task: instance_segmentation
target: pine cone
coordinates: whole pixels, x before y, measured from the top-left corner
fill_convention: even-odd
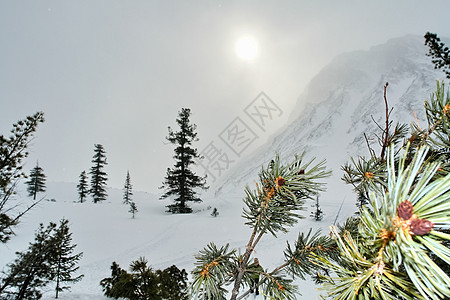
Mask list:
[[[415,235],[419,235],[421,236],[429,233],[432,229],[434,225],[435,224],[430,221],[425,219],[414,219],[411,221],[410,228],[410,232],[414,234]]]
[[[281,187],[282,186],[284,186],[286,182],[285,183],[285,179],[280,176],[277,178],[276,179],[276,184]]]
[[[397,215],[404,220],[408,220],[412,217],[413,213],[413,207],[412,203],[408,200],[405,200],[399,204],[397,211]]]

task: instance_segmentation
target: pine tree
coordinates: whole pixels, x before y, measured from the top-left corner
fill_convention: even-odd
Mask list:
[[[169,135],[165,138],[172,144],[176,145],[174,159],[177,161],[172,169],[168,168],[165,180],[160,188],[167,190],[160,199],[166,198],[172,195],[176,195],[175,203],[167,206],[169,212],[176,213],[191,213],[192,209],[186,204],[189,202],[201,202],[201,199],[197,197],[194,188],[200,188],[207,189],[205,177],[201,177],[195,174],[190,168],[194,163],[194,159],[200,158],[196,148],[192,148],[192,143],[198,141],[195,124],[191,124],[189,119],[191,112],[189,108],[182,108],[176,121],[180,128],[176,133],[169,127]]]
[[[360,217],[356,222],[356,230],[339,232],[333,227],[331,233],[342,256],[332,258],[313,256],[309,258],[321,269],[335,275],[323,274],[318,279],[324,283],[324,289],[329,297],[335,299],[355,299],[359,297],[379,299],[446,299],[450,293],[450,278],[448,273],[450,262],[449,234],[450,220],[449,202],[450,198],[450,143],[449,139],[450,115],[450,96],[448,90],[446,96],[443,83],[438,82],[436,91],[425,105],[428,123],[428,127],[423,129],[416,123],[408,139],[392,139],[390,143],[380,145],[386,148],[386,157],[376,156],[373,150],[371,160],[361,157],[344,167],[345,172],[344,181],[355,186],[355,191],[368,196],[369,204],[362,207],[359,212]]]
[[[135,203],[136,202],[130,201],[129,203],[130,209],[129,207],[129,211],[132,215],[133,220],[135,217],[135,215],[138,211],[137,207]]]
[[[27,187],[28,195],[33,197],[33,200],[36,200],[37,193],[46,191],[45,180],[46,182],[46,176],[43,169],[37,163],[35,167],[30,171],[29,179],[30,180],[25,183],[29,186]]]
[[[325,171],[324,162],[313,165],[313,161],[304,163],[302,154],[289,164],[282,165],[278,156],[265,168],[261,170],[255,191],[247,187],[245,192],[243,216],[246,220],[246,224],[252,229],[252,233],[242,255],[235,249],[229,249],[229,244],[219,248],[212,242],[201,251],[197,257],[196,267],[193,272],[193,282],[191,286],[192,296],[202,299],[225,299],[227,291],[223,285],[232,284],[231,300],[242,299],[250,293],[250,288],[257,288],[269,299],[295,299],[296,288],[293,284],[293,276],[304,278],[305,274],[309,274],[314,266],[307,258],[311,254],[321,255],[326,252],[328,256],[335,253],[329,250],[334,242],[328,237],[321,237],[318,233],[314,234],[310,232],[306,235],[300,234],[294,245],[288,245],[284,253],[285,258],[282,264],[271,271],[255,271],[249,264],[252,255],[257,251],[256,247],[263,236],[269,233],[276,237],[279,232],[286,232],[300,219],[304,217],[298,213],[304,208],[305,199],[313,199],[321,189],[323,185],[317,181],[327,176],[331,172]],[[240,294],[241,287],[248,287],[247,291]],[[258,286],[254,287],[255,277],[257,278]]]
[[[81,257],[82,253],[71,255],[76,245],[71,245],[71,234],[68,227],[68,221],[63,219],[59,227],[54,223],[51,222],[45,229],[41,223],[35,237],[34,242],[30,243],[29,248],[23,252],[17,252],[17,257],[15,261],[8,265],[9,271],[1,281],[0,292],[1,299],[38,299],[42,296],[41,289],[48,285],[52,281],[56,281],[56,299],[59,292],[69,288],[61,284],[65,282],[75,282],[81,279],[83,275],[72,278],[72,273],[79,269],[76,265],[78,261]]]
[[[13,227],[18,224],[21,217],[32,207],[38,203],[36,202],[28,208],[23,211],[13,215],[13,210],[10,210],[7,204],[9,199],[15,192],[16,185],[21,178],[26,177],[22,170],[23,166],[22,162],[28,155],[27,149],[35,131],[36,131],[38,124],[44,122],[44,115],[41,111],[31,116],[28,116],[25,120],[21,120],[14,124],[9,137],[0,135],[0,243],[6,243],[13,234]]]
[[[45,229],[41,223],[35,237],[34,242],[30,243],[29,248],[25,251],[16,253],[17,257],[15,261],[8,265],[9,271],[3,279],[0,289],[0,295],[6,299],[14,299],[18,300],[27,299],[40,299],[42,294],[40,289],[48,284],[52,273],[49,251],[52,247],[51,238],[52,233],[56,227],[56,224],[52,223]]]
[[[52,253],[50,254],[52,258],[51,262],[52,270],[52,274],[51,279],[56,283],[55,290],[55,298],[58,298],[59,293],[70,288],[71,287],[62,284],[66,283],[74,283],[80,281],[84,275],[79,275],[75,277],[71,275],[79,269],[77,265],[83,254],[84,253],[73,254],[76,244],[72,244],[72,234],[69,230],[68,221],[67,219],[62,219],[59,226],[55,231],[53,238]]]
[[[106,200],[107,196],[106,186],[107,178],[107,174],[103,170],[104,166],[107,165],[104,147],[100,144],[95,144],[94,154],[92,162],[94,165],[90,168],[91,182],[91,186],[90,193],[93,198],[93,202],[95,203]]]
[[[313,206],[315,209],[311,214],[310,216],[316,221],[321,221],[323,218],[323,214],[324,214],[321,208],[320,209],[319,198],[317,195],[315,204]]]
[[[79,177],[79,182],[77,186],[78,193],[79,195],[79,199],[80,203],[83,203],[85,200],[88,194],[89,193],[87,176],[86,171],[82,171]]]
[[[143,257],[141,257],[130,264],[130,274],[125,270],[121,269],[119,265],[114,261],[111,267],[111,277],[103,279],[100,283],[103,289],[105,296],[113,298],[121,298],[133,300],[139,300],[143,299],[152,300],[160,300],[164,299],[171,300],[187,300],[187,274],[185,270],[180,270],[174,265],[164,270],[154,270],[148,265],[148,261]]]
[[[427,55],[432,57],[432,61],[436,69],[442,69],[446,75],[450,80],[450,51],[440,39],[437,35],[433,33],[427,32],[424,37],[425,37],[425,45],[428,45],[429,49],[429,53]]]
[[[123,203],[126,204],[130,204],[131,201],[132,203],[132,198],[133,194],[131,182],[129,171],[127,171],[126,179],[125,182],[123,190]]]

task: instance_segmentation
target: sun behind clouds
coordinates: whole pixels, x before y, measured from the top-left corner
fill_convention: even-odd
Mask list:
[[[235,47],[235,51],[238,57],[243,60],[246,61],[252,61],[256,59],[258,55],[259,50],[258,48],[258,44],[256,39],[250,36],[244,36],[246,37],[242,37],[236,42]]]

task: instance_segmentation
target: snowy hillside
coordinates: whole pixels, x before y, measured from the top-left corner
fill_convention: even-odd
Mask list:
[[[367,51],[360,51],[348,53],[339,56],[319,73],[311,82],[298,100],[297,107],[293,108],[290,123],[281,130],[271,141],[251,155],[249,160],[239,164],[218,186],[219,193],[241,188],[245,184],[252,183],[262,164],[267,164],[277,152],[282,159],[289,160],[297,153],[305,151],[308,157],[315,157],[320,161],[326,158],[328,167],[333,170],[333,175],[328,181],[328,193],[324,193],[320,199],[321,203],[334,207],[325,214],[335,216],[343,200],[345,213],[351,214],[354,210],[354,196],[349,191],[349,187],[343,184],[340,179],[342,175],[340,168],[352,156],[368,154],[364,133],[371,137],[373,132],[377,132],[377,128],[371,117],[379,123],[383,123],[385,110],[383,96],[383,86],[388,82],[387,96],[389,106],[394,108],[391,118],[394,122],[400,121],[409,124],[416,118],[422,125],[425,121],[423,103],[436,88],[436,80],[444,78],[442,73],[434,69],[421,37],[408,36],[391,40],[385,44],[374,47]],[[345,219],[343,214],[338,220]],[[379,149],[375,143],[374,150]]]
[[[292,109],[291,122],[273,140],[218,180],[216,185],[203,195],[205,202],[193,206],[195,214],[186,215],[171,215],[164,213],[168,201],[159,201],[157,195],[134,191],[134,198],[139,211],[133,220],[128,212],[128,207],[122,204],[122,190],[110,190],[108,200],[101,204],[77,203],[76,184],[68,183],[48,183],[45,199],[26,216],[16,230],[17,235],[7,245],[0,245],[0,264],[2,268],[15,257],[14,252],[24,250],[33,237],[39,223],[57,222],[63,217],[69,219],[74,243],[78,244],[76,251],[85,252],[80,264],[80,273],[85,274],[84,280],[72,286],[72,291],[62,293],[60,299],[104,299],[99,283],[101,279],[110,275],[110,265],[114,260],[124,268],[140,256],[145,256],[153,268],[162,269],[174,264],[190,272],[194,265],[194,255],[210,242],[243,249],[248,239],[250,232],[241,217],[243,189],[246,184],[252,185],[262,164],[266,164],[277,153],[285,160],[291,160],[294,154],[306,151],[308,157],[316,157],[320,161],[326,158],[328,167],[334,172],[329,181],[328,191],[319,198],[325,216],[322,222],[315,222],[309,216],[310,206],[304,214],[306,219],[299,222],[288,234],[280,235],[278,239],[268,236],[262,239],[256,251],[263,267],[270,269],[280,264],[286,241],[294,241],[299,232],[308,230],[311,226],[325,231],[336,219],[341,222],[355,211],[354,196],[348,187],[342,184],[340,166],[349,159],[350,155],[367,154],[363,133],[369,133],[376,129],[370,115],[379,121],[384,114],[383,89],[385,82],[389,82],[388,93],[389,105],[394,107],[392,119],[410,123],[415,111],[419,120],[423,121],[423,102],[435,88],[435,81],[443,75],[435,70],[426,54],[427,50],[420,37],[407,36],[370,49],[341,55],[315,77],[299,100],[297,107]],[[310,282],[298,281],[301,294],[297,299],[317,299],[316,287]],[[25,205],[29,201],[22,186],[17,198]],[[221,214],[215,218],[210,215],[215,206]],[[44,298],[51,299],[53,294],[50,286]]]

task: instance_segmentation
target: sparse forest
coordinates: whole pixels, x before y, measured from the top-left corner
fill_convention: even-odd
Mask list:
[[[277,239],[291,230],[309,215],[311,223],[319,224],[326,217],[318,197],[326,188],[324,181],[332,174],[324,158],[308,158],[304,152],[292,157],[274,156],[270,162],[261,166],[255,182],[243,190],[242,227],[249,232],[247,239],[221,244],[215,242],[217,236],[211,236],[208,244],[191,246],[188,251],[195,249],[191,283],[185,269],[180,270],[175,264],[185,263],[187,255],[181,243],[174,245],[182,258],[169,264],[140,257],[130,262],[128,270],[122,269],[116,261],[112,263],[109,276],[96,283],[106,297],[117,299],[148,300],[222,299],[243,300],[253,295],[259,299],[294,300],[302,292],[296,285],[296,280],[310,280],[317,284],[323,299],[375,299],[410,300],[421,299],[444,300],[450,296],[450,92],[444,81],[437,81],[435,90],[424,103],[425,125],[412,118],[410,126],[394,120],[392,111],[405,108],[389,106],[390,85],[386,82],[380,89],[380,110],[384,113],[381,123],[372,117],[377,132],[363,134],[367,155],[351,156],[341,168],[341,180],[353,188],[356,213],[342,222],[322,231],[302,228],[294,240],[288,240],[283,251],[270,253],[272,261],[267,263],[259,254],[269,237]],[[81,274],[79,264],[84,255],[73,241],[68,219],[62,218],[58,223],[40,224],[27,248],[16,252],[16,258],[3,267],[0,277],[0,299],[10,300],[41,299],[45,293],[59,297],[88,274]],[[19,183],[27,177],[23,169],[31,141],[38,125],[44,121],[44,114],[39,112],[14,124],[9,137],[0,135],[0,242],[4,245],[9,243],[23,217],[46,199],[39,199],[38,194],[46,191],[46,176],[39,164],[32,168],[25,183],[30,200],[24,205],[14,197]],[[194,211],[190,204],[203,202],[197,194],[197,189],[207,189],[206,179],[193,172],[196,161],[202,158],[193,144],[198,141],[196,125],[191,123],[191,110],[183,107],[176,120],[179,130],[168,129],[167,141],[174,146],[174,167],[168,168],[161,187],[164,191],[160,198],[173,200],[166,212],[158,211],[163,221],[176,219],[171,232],[175,232],[183,218]],[[103,145],[95,144],[91,170],[81,172],[76,185],[77,195],[69,201],[73,208],[101,209],[105,206],[85,202],[89,194],[95,203],[108,203],[106,152]],[[139,203],[140,214],[137,218],[138,208],[129,170],[127,171],[119,205],[128,207],[127,223],[115,215],[129,229],[150,216],[155,216]],[[436,34],[427,33],[424,38],[434,65],[450,78],[449,50]],[[199,216],[212,223],[200,223],[205,226],[230,218],[229,202],[217,203],[217,207],[204,209]],[[155,240],[143,241],[133,249],[136,253],[150,251],[161,244],[170,244],[166,231],[157,233]],[[230,229],[211,226],[212,230],[225,233]],[[90,269],[100,273],[99,263]],[[199,223],[191,226],[193,236]],[[83,236],[88,241],[97,242],[98,236],[89,239]],[[172,265],[158,269],[151,266]],[[138,230],[161,230],[147,227]],[[122,243],[121,237],[117,237],[117,243]],[[119,259],[129,258],[125,253]],[[312,206],[314,210],[305,213]],[[132,240],[123,236],[124,241]]]

